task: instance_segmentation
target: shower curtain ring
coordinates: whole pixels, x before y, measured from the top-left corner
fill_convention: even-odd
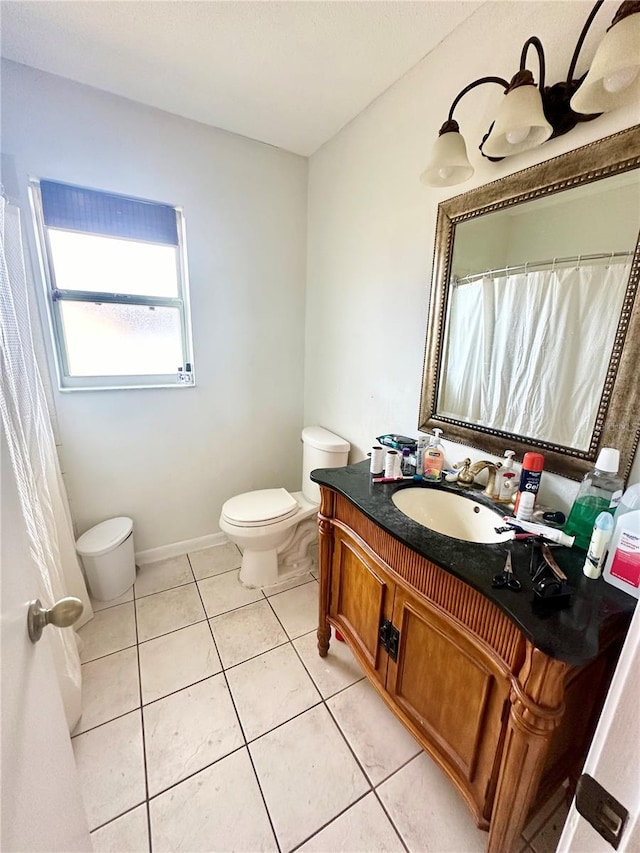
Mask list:
[[[581,254],[579,254],[577,260],[577,264],[576,269],[578,269],[580,268],[581,260]]]
[[[609,269],[612,263],[613,263],[615,252],[612,251],[610,256],[609,261],[606,268]]]
[[[552,273],[554,273],[556,269],[556,263],[557,259],[555,256],[553,259],[552,266],[552,270],[551,268]]]

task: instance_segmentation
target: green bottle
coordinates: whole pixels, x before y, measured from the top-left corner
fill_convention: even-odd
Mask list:
[[[587,551],[597,515],[604,511],[608,511],[613,515],[621,499],[624,485],[623,480],[618,476],[619,458],[619,450],[612,448],[602,448],[600,452],[594,469],[586,474],[582,482],[563,530],[569,535],[575,536],[575,545]]]

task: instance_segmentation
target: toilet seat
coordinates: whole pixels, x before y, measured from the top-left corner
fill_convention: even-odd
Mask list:
[[[227,500],[222,507],[222,518],[230,524],[240,527],[260,527],[280,522],[296,514],[301,507],[294,497],[284,488],[259,490],[241,494]]]

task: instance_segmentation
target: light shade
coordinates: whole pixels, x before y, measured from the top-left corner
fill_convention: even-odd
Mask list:
[[[482,151],[485,156],[502,158],[523,152],[533,148],[546,141],[554,130],[545,117],[540,92],[534,84],[524,84],[508,90],[489,135],[482,147]]]
[[[589,71],[570,103],[571,109],[580,114],[590,114],[606,112],[633,102],[640,97],[640,13],[634,13],[618,21],[606,33],[597,50]]]
[[[473,175],[474,170],[468,159],[464,137],[457,131],[448,131],[440,134],[434,143],[429,161],[425,170],[420,177],[421,181],[429,186],[440,187],[455,185],[464,182]]]

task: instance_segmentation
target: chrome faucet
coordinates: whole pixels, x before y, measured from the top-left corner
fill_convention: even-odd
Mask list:
[[[472,464],[469,468],[469,473],[474,478],[482,471],[487,469],[488,473],[488,480],[487,485],[483,493],[488,497],[493,498],[496,491],[496,477],[498,470],[502,465],[500,462],[496,463],[486,460],[481,460]]]

